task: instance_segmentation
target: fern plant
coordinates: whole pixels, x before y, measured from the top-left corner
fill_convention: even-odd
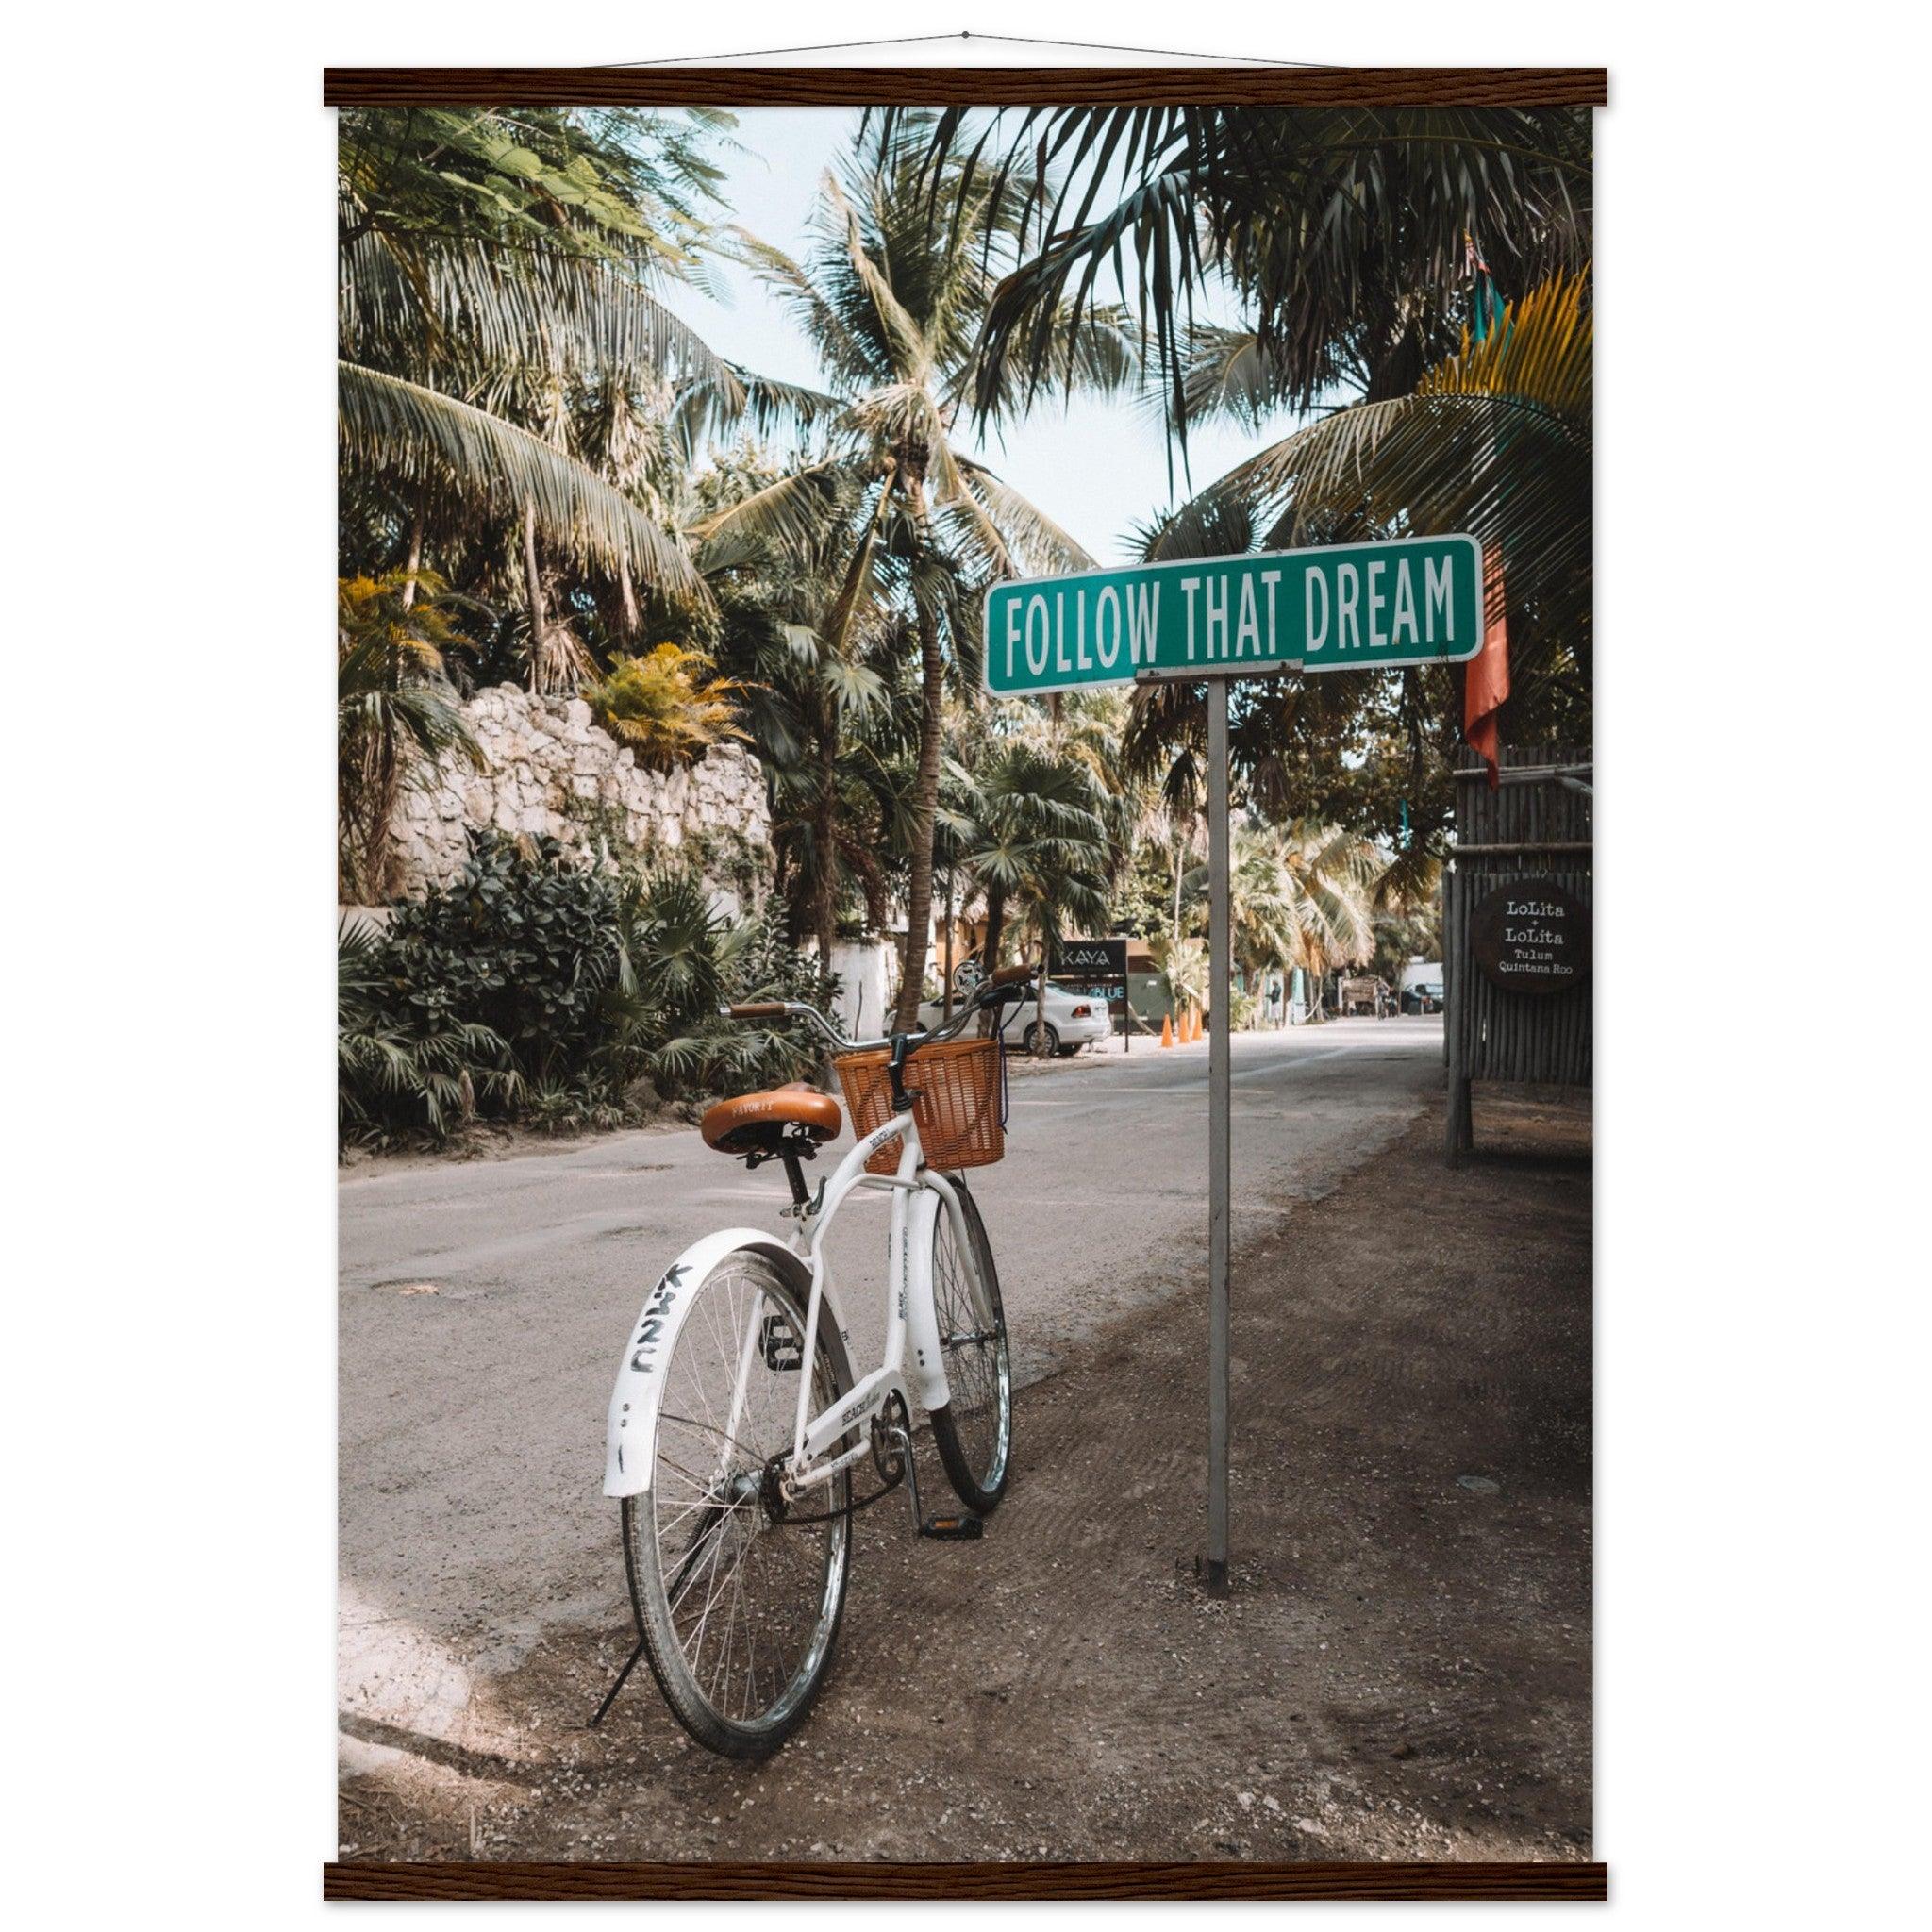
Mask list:
[[[738,699],[749,689],[741,680],[710,675],[714,660],[693,648],[667,641],[641,658],[618,657],[608,676],[583,690],[598,724],[621,744],[632,749],[641,764],[664,773],[694,762],[715,744],[728,741],[750,741],[738,721]]]

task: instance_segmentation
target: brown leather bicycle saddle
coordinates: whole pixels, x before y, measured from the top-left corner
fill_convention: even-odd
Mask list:
[[[699,1128],[707,1146],[735,1156],[776,1153],[788,1129],[804,1127],[816,1142],[830,1140],[839,1133],[842,1120],[839,1102],[804,1082],[792,1082],[781,1088],[718,1102],[706,1111]]]

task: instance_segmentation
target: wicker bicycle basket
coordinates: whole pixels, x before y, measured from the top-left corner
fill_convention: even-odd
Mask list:
[[[947,1171],[996,1163],[1004,1155],[1004,1064],[1001,1040],[991,1037],[942,1041],[918,1051],[905,1068],[907,1087],[918,1096],[913,1108],[926,1165]],[[888,1051],[876,1050],[835,1058],[856,1136],[861,1138],[886,1124],[892,1113]],[[893,1141],[867,1161],[869,1172],[891,1174],[898,1165],[899,1144]]]

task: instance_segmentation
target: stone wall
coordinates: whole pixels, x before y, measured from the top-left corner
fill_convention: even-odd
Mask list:
[[[460,872],[472,828],[546,834],[582,851],[619,843],[649,860],[689,850],[715,890],[734,907],[760,895],[771,875],[770,821],[761,766],[748,751],[732,743],[712,748],[695,766],[663,774],[639,766],[634,755],[592,723],[590,706],[581,700],[537,696],[508,683],[478,693],[462,710],[481,752],[481,768],[450,759],[441,783],[405,791],[392,826],[403,891],[411,897]]]

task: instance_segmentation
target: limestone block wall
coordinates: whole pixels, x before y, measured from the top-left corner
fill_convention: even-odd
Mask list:
[[[771,875],[770,819],[761,767],[752,753],[733,743],[712,748],[695,766],[663,774],[639,766],[634,754],[592,723],[590,706],[580,699],[539,696],[508,683],[480,692],[462,708],[482,757],[479,768],[451,760],[439,783],[405,791],[392,830],[405,893],[411,896],[457,875],[464,860],[468,831],[491,826],[511,833],[546,834],[582,851],[621,843],[649,859],[691,850],[720,896],[737,905],[759,897]]]

